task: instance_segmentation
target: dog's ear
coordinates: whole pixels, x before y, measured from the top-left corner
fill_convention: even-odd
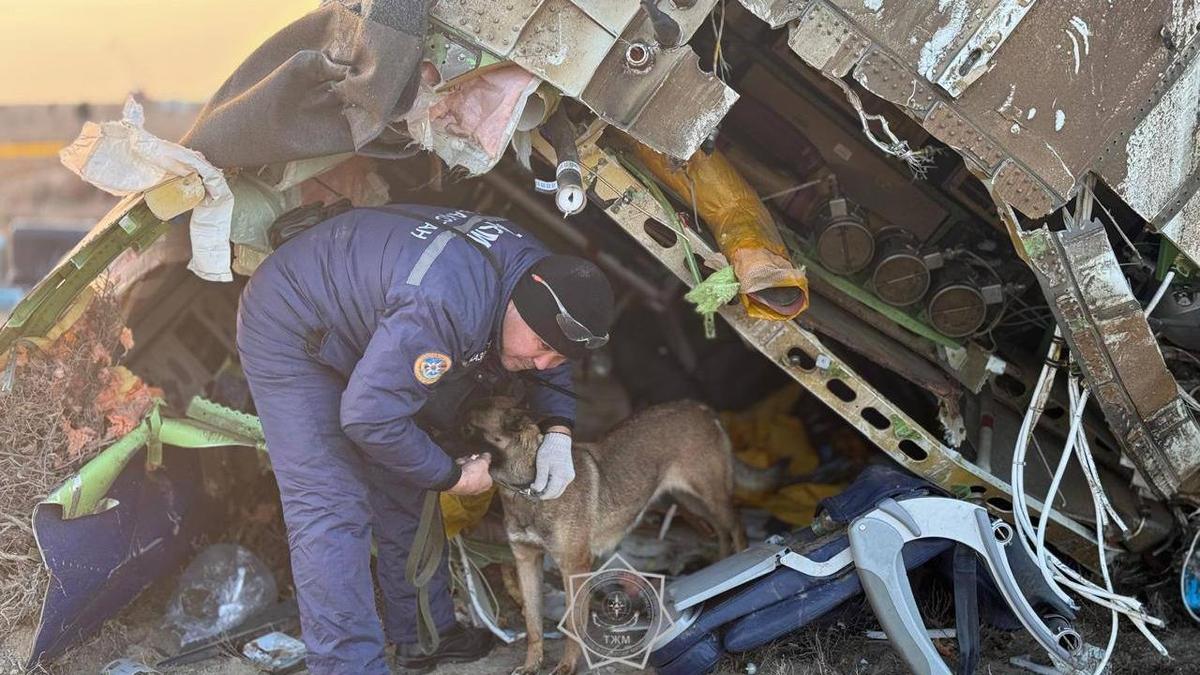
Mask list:
[[[503,426],[505,433],[512,434],[517,434],[530,424],[530,420],[523,410],[515,409],[515,408],[508,411],[505,416]]]
[[[520,431],[527,427],[534,425],[534,411],[529,408],[514,405],[507,410],[505,424],[506,430],[512,433]]]
[[[479,435],[479,430],[472,417],[469,414],[466,419],[461,423],[460,432],[461,437],[467,439],[472,439]]]

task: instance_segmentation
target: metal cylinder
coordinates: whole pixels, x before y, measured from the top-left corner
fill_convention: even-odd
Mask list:
[[[561,213],[565,216],[573,215],[583,210],[587,202],[586,194],[582,186],[582,168],[580,164],[574,127],[563,107],[559,106],[549,117],[544,127],[544,135],[554,148],[557,161],[555,173],[556,181],[555,203]]]
[[[858,206],[841,196],[827,201],[818,212],[816,221],[817,225],[816,254],[822,265],[834,273],[844,275],[855,274],[869,265],[874,256],[875,248],[874,235],[866,225],[865,212]]]
[[[917,238],[910,232],[898,227],[891,227],[881,230],[875,237],[876,256],[870,283],[876,294],[887,303],[899,307],[909,306],[918,302],[925,296],[930,284],[930,271],[919,253]]]
[[[1054,614],[1048,614],[1041,617],[1045,625],[1054,637],[1056,642],[1065,650],[1073,654],[1078,652],[1084,645],[1082,637],[1067,618]]]
[[[949,264],[937,275],[934,286],[926,304],[926,310],[929,322],[936,330],[949,337],[958,338],[970,336],[978,331],[983,325],[988,313],[987,304],[978,284],[974,280],[970,268],[961,264]]]

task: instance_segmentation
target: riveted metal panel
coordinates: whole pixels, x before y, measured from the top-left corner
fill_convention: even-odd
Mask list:
[[[778,28],[800,16],[808,5],[812,4],[812,0],[741,0],[741,4],[749,11],[757,17],[767,23],[773,28]]]
[[[924,127],[933,135],[991,173],[1006,156],[1002,149],[979,129],[947,105],[940,102],[933,106],[932,110],[924,122]]]
[[[936,82],[952,96],[957,97],[972,83],[988,70],[991,59],[1017,27],[1036,0],[996,0],[987,13],[976,12],[977,16],[982,14],[971,36],[943,68]]]
[[[887,84],[860,69],[856,74],[867,88],[927,122],[923,107],[912,107],[900,86],[918,79],[933,84],[934,96],[966,121],[986,140],[979,144],[993,147],[1015,164],[998,183],[1011,183],[1012,204],[1028,216],[1037,218],[1059,207],[1074,195],[1084,174],[1095,169],[1145,217],[1164,229],[1200,187],[1196,142],[1183,142],[1196,131],[1196,96],[1200,75],[1195,75],[1200,3],[1195,0],[1150,0],[1138,3],[1101,0],[1062,0],[1034,2],[1022,7],[1017,0],[815,0],[807,14],[835,15],[848,24],[840,50],[824,41],[794,45],[806,61],[832,74],[835,54],[840,69],[866,38],[871,53],[884,53],[910,76],[890,75]],[[742,0],[750,9],[773,23],[796,13],[797,4]],[[983,68],[962,68],[981,39],[988,57]],[[1009,27],[993,40],[997,20]],[[958,143],[964,155],[978,151]],[[1038,186],[1040,190],[1016,192],[1027,186]]]
[[[1142,119],[1127,135],[1123,134],[1110,143],[1109,152],[1099,169],[1101,175],[1131,207],[1158,229],[1171,237],[1183,251],[1187,245],[1190,258],[1198,252],[1195,243],[1200,222],[1172,223],[1200,188],[1200,54],[1200,38],[1195,40],[1175,61],[1164,76],[1161,91],[1156,91]]]
[[[634,24],[610,50],[579,98],[602,119],[628,132],[655,150],[681,159],[690,157],[713,132],[737,99],[737,93],[712,74],[701,72],[698,56],[687,46],[665,49],[654,44],[652,28],[648,19],[643,18]],[[626,49],[635,42],[641,44],[651,55],[652,65],[641,71],[634,71],[626,63]]]
[[[469,36],[482,47],[500,56],[507,56],[515,45],[521,31],[545,0],[438,0],[431,9],[431,17],[451,28]]]
[[[850,23],[825,4],[815,3],[791,28],[788,41],[788,46],[808,64],[835,77],[844,77],[865,53],[870,44],[869,40],[852,27]]]
[[[574,0],[572,2],[613,35],[620,35],[640,11],[640,3],[631,1],[595,0]]]
[[[858,64],[854,72],[855,79],[866,89],[876,95],[900,107],[913,116],[923,120],[929,113],[937,99],[932,86],[916,75],[893,57],[880,49],[871,49]]]
[[[617,41],[615,37],[569,0],[546,0],[525,26],[511,55],[514,61],[553,85],[569,96],[575,97],[581,93],[606,55]]]
[[[1048,192],[1030,173],[1010,159],[1005,161],[993,179],[996,195],[1030,217],[1041,217],[1052,213],[1060,200]]]

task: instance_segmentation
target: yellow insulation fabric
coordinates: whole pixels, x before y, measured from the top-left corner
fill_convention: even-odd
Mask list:
[[[720,151],[707,154],[699,150],[681,167],[674,167],[670,159],[641,144],[634,143],[635,156],[660,181],[687,203],[691,203],[694,188],[695,210],[712,231],[720,249],[732,266],[741,286],[741,301],[751,317],[772,320],[789,320],[805,310],[808,304],[808,288],[805,272],[792,263],[771,213],[761,202],[757,193]],[[777,291],[764,294],[769,289],[783,289],[782,297],[790,297],[785,307],[770,300],[779,296]]]
[[[493,487],[482,494],[470,496],[461,496],[444,493],[439,494],[443,520],[447,538],[451,539],[462,531],[471,527],[481,521],[488,509],[497,488]]]

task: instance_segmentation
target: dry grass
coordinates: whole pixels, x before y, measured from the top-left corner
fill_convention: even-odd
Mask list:
[[[16,625],[36,611],[47,577],[35,545],[30,520],[34,506],[83,463],[107,440],[107,415],[96,403],[110,380],[106,376],[128,338],[121,320],[117,301],[111,292],[102,289],[73,328],[44,351],[28,340],[17,344],[10,355],[16,366],[4,371],[0,380],[11,380],[11,388],[0,392],[0,636],[10,633]]]

